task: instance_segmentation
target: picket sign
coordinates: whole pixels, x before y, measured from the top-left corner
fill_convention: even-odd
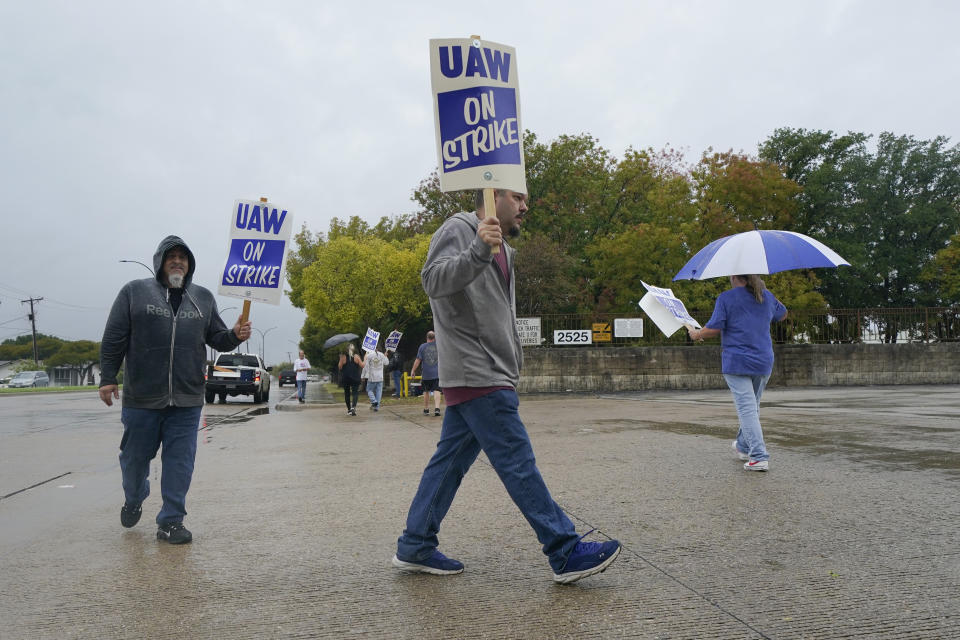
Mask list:
[[[385,349],[390,350],[396,351],[398,347],[401,338],[403,334],[397,330],[393,330],[386,339],[385,344]]]
[[[362,349],[368,352],[376,351],[376,348],[379,342],[380,332],[368,327],[368,328],[362,343]]]
[[[485,216],[496,216],[495,189],[504,189],[527,194],[525,177],[516,54],[515,48],[492,42],[482,42],[479,35],[473,35],[468,39],[430,39],[431,79],[440,184],[441,192],[482,189]],[[492,253],[499,253],[499,247],[492,247]]]
[[[282,286],[293,221],[290,212],[282,207],[272,206],[266,197],[260,197],[259,202],[253,201],[237,200],[231,213],[228,252],[218,288],[219,295],[244,299],[240,320],[241,324],[249,321],[251,305],[253,300],[277,305],[282,301]]]

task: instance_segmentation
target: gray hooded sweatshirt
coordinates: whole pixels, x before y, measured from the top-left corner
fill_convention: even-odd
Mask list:
[[[515,290],[513,272],[515,250],[504,242],[501,246],[507,260],[508,271],[511,275],[508,286],[492,256],[489,246],[477,237],[479,221],[475,212],[463,212],[452,216],[433,234],[421,279],[432,309],[438,350],[440,387],[468,387],[517,386],[523,357],[515,320]]]
[[[117,375],[124,362],[123,407],[161,409],[168,406],[188,407],[201,406],[204,401],[206,344],[220,351],[231,351],[241,342],[220,318],[213,294],[205,288],[192,283],[196,259],[183,240],[176,236],[167,236],[159,245],[153,257],[155,277],[130,281],[121,289],[110,311],[101,344],[100,361],[102,375],[100,386],[117,384]],[[169,291],[162,281],[162,267],[167,252],[177,246],[182,247],[189,256],[189,266],[184,282],[182,302],[175,314],[169,298]]]

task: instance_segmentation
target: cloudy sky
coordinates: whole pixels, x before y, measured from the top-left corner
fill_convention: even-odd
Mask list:
[[[123,258],[149,263],[159,240],[170,233],[183,236],[199,259],[195,280],[213,290],[226,256],[230,209],[236,199],[271,198],[314,232],[326,232],[331,218],[357,215],[369,221],[412,211],[411,190],[436,166],[427,40],[475,35],[517,48],[523,124],[545,142],[561,134],[590,133],[618,156],[627,148],[680,148],[694,161],[706,148],[752,152],[778,126],[909,134],[924,139],[943,134],[960,143],[960,37],[960,4],[943,1],[641,1],[333,2],[317,0],[153,2],[32,0],[0,3],[0,196],[4,202],[0,235],[0,341],[30,332],[25,298],[44,298],[37,306],[37,331],[66,338],[99,340],[109,307],[124,282],[149,275],[140,265],[119,263]],[[253,303],[253,325],[264,332],[268,363],[294,352],[304,314],[286,302],[279,306]],[[221,309],[239,305],[239,300],[219,297]],[[261,336],[255,332],[250,350],[260,349]],[[232,324],[237,310],[227,310],[224,318]]]

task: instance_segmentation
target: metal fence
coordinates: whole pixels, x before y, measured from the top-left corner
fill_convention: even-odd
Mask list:
[[[785,322],[771,324],[771,336],[776,344],[879,343],[942,342],[960,340],[960,307],[929,307],[923,308],[824,309],[791,309]],[[556,314],[540,316],[540,346],[559,346],[555,340],[555,331],[569,332],[567,338],[574,332],[590,332],[590,345],[595,347],[614,346],[646,346],[670,344],[680,345],[691,344],[684,329],[667,338],[643,312],[634,314]],[[617,335],[616,320],[642,319],[642,337]],[[691,310],[691,315],[706,322],[712,310]],[[530,345],[534,342],[528,338],[525,344]],[[575,344],[567,339],[566,344]]]

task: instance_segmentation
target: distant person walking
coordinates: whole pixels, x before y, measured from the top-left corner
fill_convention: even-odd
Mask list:
[[[416,370],[422,365],[421,385],[424,399],[423,415],[429,415],[429,396],[433,395],[434,415],[440,417],[439,398],[439,380],[438,351],[435,339],[435,332],[431,330],[426,335],[426,342],[419,347],[417,355],[411,369],[411,377],[416,376]]]
[[[392,397],[401,398],[401,392],[403,368],[403,361],[402,357],[397,351],[388,349],[386,353],[388,358],[388,369],[392,375],[393,385],[393,390]]]
[[[770,334],[770,323],[786,319],[787,309],[766,287],[759,275],[730,275],[731,288],[718,296],[712,316],[702,329],[687,329],[691,339],[698,340],[720,336],[722,351],[722,373],[732,393],[739,420],[739,431],[731,446],[748,471],[767,471],[769,467],[769,454],[765,446],[759,415],[759,403],[767,382],[772,372],[774,356]]]
[[[296,373],[296,378],[297,394],[299,403],[305,403],[305,393],[308,373],[311,366],[303,350],[299,350],[299,357],[294,364],[294,369]]]
[[[158,539],[174,544],[190,543],[193,535],[182,524],[186,514],[185,501],[191,482],[195,459],[199,422],[204,401],[204,370],[207,344],[219,351],[231,351],[251,336],[251,323],[237,321],[231,331],[222,321],[211,291],[191,282],[196,266],[194,255],[180,237],[168,236],[161,241],[153,257],[155,277],[131,281],[120,290],[107,319],[100,350],[101,375],[99,396],[108,407],[119,397],[118,374],[122,365],[124,370],[121,418],[124,427],[119,456],[125,502],[120,513],[122,527],[133,527],[141,517],[143,503],[150,493],[149,465],[162,444],[161,508],[156,518]]]
[[[348,345],[347,352],[341,353],[339,358],[338,367],[340,375],[340,383],[344,390],[344,397],[347,408],[347,415],[356,416],[356,407],[358,399],[361,376],[362,361],[359,355],[356,354],[354,345],[352,343]]]
[[[371,408],[374,412],[379,411],[382,396],[384,373],[384,367],[388,362],[387,357],[378,350],[368,351],[363,361],[364,368],[368,375],[366,391],[371,404]]]
[[[438,532],[465,475],[482,449],[507,491],[533,529],[558,583],[569,583],[605,570],[620,553],[619,541],[583,542],[569,518],[553,499],[538,470],[529,436],[518,414],[517,386],[523,356],[515,321],[514,251],[504,240],[505,235],[516,235],[527,208],[526,195],[508,190],[495,191],[496,211],[484,212],[482,192],[478,192],[477,212],[459,213],[447,220],[433,235],[421,278],[430,302],[438,338],[440,378],[448,402],[437,447],[425,469],[408,512],[405,529],[398,540],[393,565],[402,570],[443,575],[461,573],[465,565],[439,552]],[[502,249],[496,256],[491,253],[492,246]]]

